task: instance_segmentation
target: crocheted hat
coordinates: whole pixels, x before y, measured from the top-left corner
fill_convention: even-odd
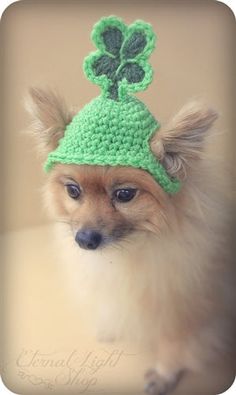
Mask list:
[[[49,154],[45,166],[45,170],[49,171],[55,163],[120,166],[130,166],[148,171],[166,192],[172,194],[179,190],[180,182],[170,177],[151,151],[149,143],[152,136],[158,129],[160,125],[147,108],[144,103],[128,93],[145,90],[152,80],[153,71],[147,60],[155,45],[155,35],[150,24],[138,20],[129,26],[125,25],[121,19],[111,16],[100,20],[94,27],[92,34],[92,39],[99,50],[90,54],[84,61],[84,71],[88,79],[101,86],[102,94],[94,99],[75,115],[71,122],[66,128],[64,136],[55,150]]]

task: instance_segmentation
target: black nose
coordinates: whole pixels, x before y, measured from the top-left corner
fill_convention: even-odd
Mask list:
[[[86,249],[95,250],[100,244],[102,240],[102,235],[99,233],[95,231],[91,230],[79,230],[76,235],[75,240],[79,245],[82,248]]]

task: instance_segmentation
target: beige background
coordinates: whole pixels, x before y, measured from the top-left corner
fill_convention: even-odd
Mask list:
[[[95,393],[106,394],[142,394],[143,372],[155,363],[155,356],[145,350],[140,351],[130,344],[98,344],[84,324],[86,320],[85,312],[79,310],[76,302],[67,291],[65,279],[52,242],[51,227],[47,225],[48,219],[42,207],[40,190],[45,176],[31,140],[25,133],[30,121],[23,108],[23,98],[29,86],[34,85],[56,87],[65,97],[70,104],[80,108],[99,93],[99,89],[86,80],[82,71],[83,58],[94,49],[89,37],[92,26],[102,16],[116,14],[129,23],[136,19],[143,19],[152,23],[158,37],[157,48],[150,59],[155,71],[154,81],[147,91],[139,95],[162,123],[192,97],[202,97],[220,111],[221,116],[217,124],[218,135],[211,147],[212,151],[230,163],[229,156],[233,157],[233,119],[235,103],[233,99],[233,65],[235,21],[231,11],[224,5],[215,1],[130,1],[56,1],[21,1],[12,5],[5,11],[0,25],[1,115],[1,153],[0,158],[2,211],[0,252],[4,252],[5,263],[4,286],[1,290],[4,295],[4,320],[1,324],[2,335],[1,373],[6,384],[14,391],[21,394],[78,394],[84,388],[80,381],[71,383],[68,377],[69,370],[55,365],[58,360],[65,361],[75,349],[80,355],[74,367],[75,371],[80,369],[82,358],[90,351],[94,359],[101,360],[115,350],[125,353],[113,368],[107,363],[96,373],[86,372],[81,376],[86,380],[96,377]],[[197,375],[189,375],[173,395],[214,395],[226,389],[232,381],[235,373],[235,367],[230,360],[223,360],[221,366],[213,366]],[[38,350],[41,355],[39,365],[22,366],[25,360],[19,359],[23,352],[28,352],[28,357]],[[50,360],[53,366],[43,368],[41,359]]]
[[[233,85],[234,17],[229,8],[220,2],[212,1],[134,1],[95,0],[73,1],[21,1],[11,5],[4,13],[1,23],[1,89],[2,100],[1,135],[3,135],[2,158],[3,163],[2,196],[4,207],[4,220],[0,222],[2,231],[43,224],[48,220],[42,208],[40,190],[44,177],[40,160],[36,156],[31,139],[22,132],[28,128],[30,121],[23,107],[23,98],[29,86],[55,87],[64,95],[70,105],[81,107],[99,93],[99,88],[86,80],[82,70],[83,59],[94,47],[89,37],[92,26],[100,17],[112,14],[120,15],[128,24],[138,18],[151,22],[158,37],[157,47],[150,60],[155,71],[155,79],[146,92],[139,94],[162,124],[191,97],[202,97],[220,112],[221,116],[216,128],[222,133],[217,139],[214,148],[223,158],[231,152],[228,148],[233,144],[230,140],[233,118]]]

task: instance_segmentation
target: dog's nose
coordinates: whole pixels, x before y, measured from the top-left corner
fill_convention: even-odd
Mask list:
[[[91,250],[95,250],[100,244],[102,240],[102,235],[96,231],[92,230],[81,230],[76,233],[75,241],[79,244],[79,246],[82,248]]]

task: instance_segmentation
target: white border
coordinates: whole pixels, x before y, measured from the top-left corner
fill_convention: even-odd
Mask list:
[[[236,0],[214,0],[220,2],[228,6],[234,14],[235,18],[236,16]],[[0,19],[5,9],[11,4],[17,1],[21,1],[19,0],[1,0],[0,3]]]
[[[0,394],[3,395],[14,395],[17,393],[14,393],[7,388],[4,384],[0,375]]]
[[[1,18],[4,11],[9,5],[13,3],[13,1],[7,0],[1,0],[0,5],[0,18]],[[1,375],[1,371],[0,374],[0,394],[7,395],[14,394],[10,390],[6,388],[2,381]]]
[[[234,14],[235,18],[236,16],[236,0],[226,0],[222,1],[218,0],[217,1],[222,3],[228,6]]]
[[[10,0],[0,0],[0,17],[2,17],[2,15],[6,8],[11,4],[19,0],[12,1]],[[235,17],[236,15],[236,0],[226,0],[222,1],[216,0],[218,1],[225,4],[231,9],[234,14]],[[14,395],[16,394],[12,392],[4,385],[0,375],[0,394],[5,395]],[[223,393],[226,395],[236,395],[236,380],[234,380],[234,382],[232,386],[226,391]]]
[[[10,391],[4,384],[0,375],[0,394],[3,395],[17,395],[17,394]],[[227,395],[235,395],[236,393],[236,379],[235,379],[233,384],[232,385],[228,390],[223,393],[222,394]],[[52,395],[55,393],[53,392],[52,392]],[[220,394],[218,394],[218,395],[222,395]],[[18,395],[20,395],[19,393]]]
[[[0,3],[0,16],[1,18],[3,13],[9,5],[17,1],[20,1],[18,0],[1,0]]]

